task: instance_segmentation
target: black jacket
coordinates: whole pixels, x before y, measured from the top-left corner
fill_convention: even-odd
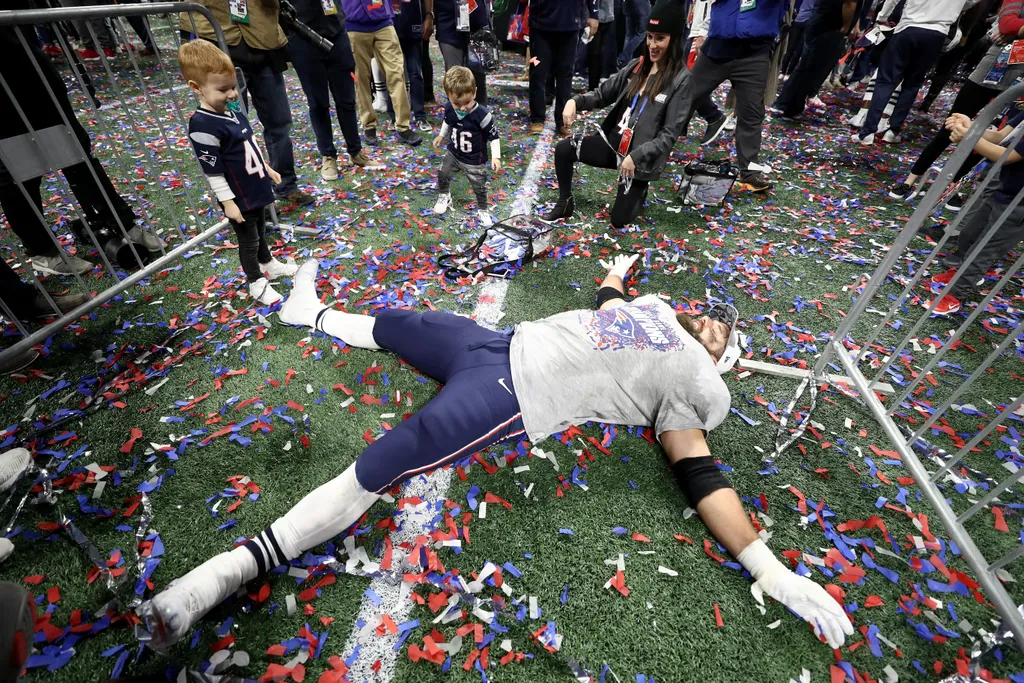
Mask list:
[[[636,166],[635,177],[639,180],[649,181],[658,179],[664,170],[673,147],[682,131],[691,106],[690,71],[684,67],[666,91],[654,95],[647,103],[634,126],[633,137],[629,154]],[[621,70],[601,84],[596,90],[574,97],[578,111],[600,109],[616,104],[627,95],[629,78],[639,59],[634,59]]]

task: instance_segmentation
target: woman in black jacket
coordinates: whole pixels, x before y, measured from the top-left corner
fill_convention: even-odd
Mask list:
[[[650,15],[643,53],[593,91],[570,99],[562,112],[564,126],[571,126],[578,112],[612,106],[597,135],[588,135],[577,141],[571,138],[561,140],[555,148],[555,163],[560,195],[557,203],[545,219],[551,221],[572,216],[575,207],[572,192],[573,165],[577,161],[600,168],[618,169],[620,173],[617,196],[611,214],[612,227],[621,227],[634,221],[646,197],[649,182],[659,178],[690,109],[689,72],[686,68],[681,36],[686,17],[680,0],[660,0]]]

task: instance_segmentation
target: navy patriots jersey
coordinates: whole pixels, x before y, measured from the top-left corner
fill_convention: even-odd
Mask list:
[[[484,106],[478,105],[463,118],[459,119],[453,106],[449,102],[444,109],[444,123],[450,128],[448,151],[455,155],[458,160],[469,165],[483,165],[489,160],[488,143],[499,138],[493,123],[493,117]]]
[[[189,123],[189,137],[203,172],[209,176],[223,175],[235,197],[234,201],[243,212],[264,207],[274,201],[273,184],[266,171],[264,161],[254,140],[250,124],[244,114],[228,110],[223,115],[200,108],[191,117]]]

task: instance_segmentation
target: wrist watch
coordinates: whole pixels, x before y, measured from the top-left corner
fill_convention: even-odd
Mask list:
[[[432,12],[427,12],[424,14],[424,18],[425,18],[429,17],[432,21],[434,18],[434,13]]]

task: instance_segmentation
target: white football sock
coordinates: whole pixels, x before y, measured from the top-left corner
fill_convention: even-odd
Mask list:
[[[245,544],[244,548],[262,573],[291,560],[306,551],[338,535],[358,520],[369,507],[379,498],[378,494],[367,491],[360,485],[356,477],[354,463],[339,476],[316,489],[307,495],[281,518],[272,523],[268,529]]]
[[[351,314],[336,310],[324,309],[319,314],[315,322],[314,327],[330,335],[341,339],[347,344],[358,348],[371,349],[381,349],[373,337],[374,317],[370,316]]]

